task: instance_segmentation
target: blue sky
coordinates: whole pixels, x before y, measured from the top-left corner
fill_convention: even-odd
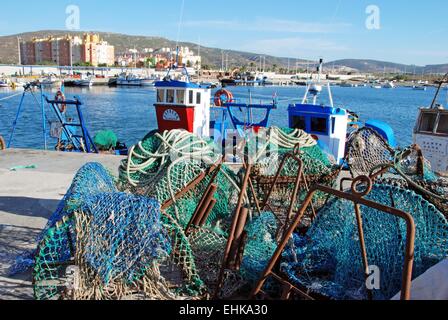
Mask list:
[[[180,32],[178,27],[181,15],[182,0],[135,0],[131,1],[103,0],[44,0],[36,1],[25,0],[21,1],[2,1],[0,9],[0,35],[45,29],[64,29],[67,16],[65,12],[67,5],[78,5],[80,9],[80,29],[166,37],[170,39],[196,42],[200,41],[202,45],[296,58],[315,59],[322,56],[326,61],[344,58],[367,58],[421,65],[430,64],[448,63],[448,0],[322,0],[318,1],[288,0],[228,0],[224,1],[204,0],[184,0],[185,4]],[[366,27],[366,9],[370,4],[379,7],[380,29],[370,30]]]

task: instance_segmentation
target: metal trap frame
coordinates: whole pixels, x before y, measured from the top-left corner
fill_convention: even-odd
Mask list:
[[[314,300],[313,294],[308,290],[303,288],[299,288],[274,271],[278,265],[285,249],[291,237],[299,225],[316,192],[322,192],[340,199],[344,199],[350,201],[354,204],[354,213],[356,217],[360,246],[360,255],[363,262],[365,278],[369,277],[369,265],[366,246],[364,238],[363,221],[361,209],[361,205],[375,209],[383,213],[395,216],[404,220],[406,224],[406,241],[405,256],[402,275],[401,300],[410,300],[411,294],[411,285],[414,255],[414,247],[416,232],[416,228],[414,220],[411,214],[405,212],[364,198],[372,191],[373,183],[369,177],[365,176],[360,176],[353,180],[351,188],[351,192],[344,192],[320,185],[313,186],[307,196],[300,210],[284,235],[278,247],[258,282],[250,294],[250,298],[253,299],[261,294],[265,297],[269,297],[267,293],[263,291],[263,287],[268,278],[273,278],[280,282],[283,286],[281,298],[285,300],[290,298],[292,293],[294,293],[305,299],[309,299]],[[368,290],[370,300],[372,297],[372,292]]]

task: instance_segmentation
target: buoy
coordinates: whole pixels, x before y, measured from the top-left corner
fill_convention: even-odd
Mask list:
[[[65,102],[65,96],[60,90],[56,93],[55,100],[56,101],[61,102]],[[65,113],[66,111],[66,105],[65,103],[61,103],[59,107],[59,111],[62,113]]]
[[[232,103],[234,98],[233,95],[230,91],[224,89],[220,89],[222,90],[217,91],[214,97],[214,102],[215,106],[220,107],[227,103]]]

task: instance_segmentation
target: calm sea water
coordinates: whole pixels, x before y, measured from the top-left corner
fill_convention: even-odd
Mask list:
[[[91,88],[65,88],[67,99],[78,95],[84,104],[83,110],[86,122],[92,135],[103,129],[110,129],[117,133],[120,140],[130,146],[136,143],[157,126],[154,107],[155,99],[155,90],[150,88],[124,88],[95,87]],[[383,89],[374,89],[369,87],[353,88],[333,87],[332,91],[335,105],[349,109],[358,113],[363,121],[370,119],[377,119],[389,123],[393,128],[400,145],[405,146],[412,143],[412,132],[419,107],[430,105],[435,92],[435,88],[430,88],[426,91],[417,91],[409,88]],[[253,103],[272,101],[273,94],[277,94],[281,103],[279,109],[273,112],[271,118],[271,125],[288,126],[287,113],[287,106],[293,99],[300,100],[306,88],[300,87],[269,87],[251,88],[239,87],[230,89],[240,101],[248,101],[251,96]],[[23,148],[43,148],[43,140],[41,110],[32,96],[28,95],[19,118],[12,146]],[[20,95],[10,100],[0,101],[0,134],[8,141],[13,122],[17,112]],[[0,88],[0,99],[18,92]],[[448,102],[447,91],[443,91],[443,103]],[[321,101],[327,100],[326,92],[324,92]],[[50,96],[54,96],[54,92],[45,92]],[[54,141],[50,140],[49,145],[53,146]],[[47,109],[48,115],[53,114]]]

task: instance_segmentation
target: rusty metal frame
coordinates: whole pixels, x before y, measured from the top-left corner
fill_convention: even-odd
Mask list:
[[[204,172],[203,172],[185,187],[176,194],[175,197],[168,200],[164,203],[162,204],[161,209],[161,210],[165,210],[172,206],[176,201],[180,199],[189,192],[191,191],[203,181],[210,173],[214,172],[221,166],[218,164],[213,164],[209,169]]]
[[[403,219],[406,223],[407,230],[406,233],[406,240],[405,259],[403,267],[402,277],[401,300],[410,300],[412,274],[414,255],[414,247],[416,231],[415,223],[413,217],[409,213],[365,199],[364,197],[371,192],[373,184],[371,179],[366,176],[360,176],[353,181],[351,189],[351,193],[348,193],[332,189],[328,187],[320,185],[313,186],[307,196],[298,214],[286,233],[283,238],[262,275],[250,295],[251,300],[260,293],[264,293],[262,289],[266,281],[270,277],[279,278],[291,285],[292,290],[299,293],[305,297],[309,295],[274,273],[274,269],[278,262],[290,238],[299,225],[316,192],[320,191],[334,196],[341,199],[352,201],[355,207],[355,212],[360,242],[360,249],[366,276],[368,275],[368,262],[367,251],[365,246],[360,205],[366,206]],[[359,185],[365,185],[366,189],[362,191],[358,191]],[[282,296],[288,296],[284,292]]]
[[[229,234],[224,252],[222,263],[213,298],[217,300],[224,281],[225,270],[230,268],[234,270],[238,270],[240,265],[241,260],[240,258],[243,252],[246,238],[244,228],[246,224],[249,211],[247,207],[243,207],[244,198],[247,196],[247,186],[248,186],[252,169],[252,164],[248,163],[246,166],[246,171],[243,180],[235,212],[230,229]]]
[[[217,177],[222,167],[222,161],[211,173],[211,178],[196,209],[189,222],[184,232],[188,235],[193,225],[200,227],[204,226],[211,212],[216,204],[216,199],[214,199],[214,195],[217,193],[218,187],[215,183]]]
[[[282,230],[284,234],[288,226],[289,222],[292,218],[294,211],[295,204],[296,204],[302,181],[306,190],[309,191],[309,186],[303,171],[304,166],[303,162],[300,157],[300,146],[301,145],[297,144],[294,149],[292,153],[289,153],[284,156],[278,169],[276,175],[272,181],[271,186],[263,202],[262,207],[262,211],[266,210],[267,208],[271,210],[277,218],[277,219],[282,225]],[[280,221],[272,207],[268,203],[274,191],[275,187],[279,183],[294,183],[294,187],[291,199],[286,218],[284,222]],[[298,169],[296,177],[289,177],[283,181],[280,176],[286,164],[289,159],[295,160],[298,164]],[[313,220],[316,216],[315,209],[312,200],[310,204],[313,215]]]

